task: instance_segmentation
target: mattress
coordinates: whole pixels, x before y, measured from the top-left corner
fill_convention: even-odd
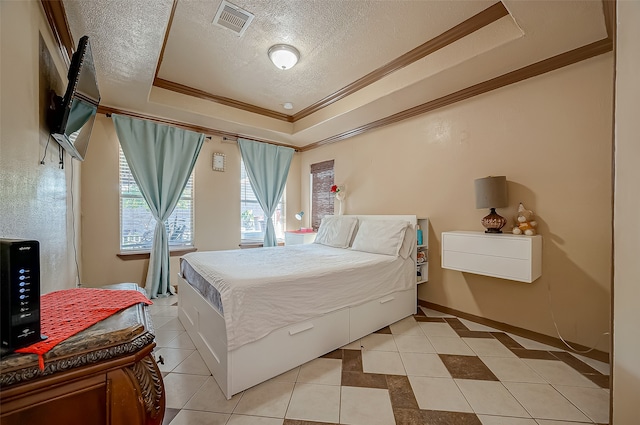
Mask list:
[[[183,258],[184,278],[215,306],[218,295],[222,306],[217,310],[224,316],[227,335],[227,347],[231,350],[257,340],[282,327],[344,308],[364,303],[397,291],[409,289],[415,285],[415,264],[413,258],[375,254],[314,244],[254,249],[188,253]],[[203,285],[203,281],[207,282],[214,290]]]
[[[223,314],[223,308],[220,294],[216,288],[212,285],[203,277],[195,271],[188,261],[180,261],[181,274],[184,279],[200,293],[219,313]]]

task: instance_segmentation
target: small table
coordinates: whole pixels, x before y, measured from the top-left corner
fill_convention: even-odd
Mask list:
[[[298,230],[294,231],[285,231],[285,245],[308,244],[314,242],[317,234],[317,232],[303,231]]]
[[[152,354],[155,336],[146,306],[142,304],[136,304],[98,323],[58,344],[45,355],[45,371],[39,370],[37,354],[12,353],[0,359],[0,421],[2,425],[35,424],[60,424],[71,425],[100,424],[161,425],[165,409],[165,393],[162,377]],[[141,290],[135,283],[109,285],[108,289]]]

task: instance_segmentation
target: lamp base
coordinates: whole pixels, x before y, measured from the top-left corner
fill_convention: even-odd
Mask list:
[[[491,208],[490,213],[481,220],[482,225],[487,229],[484,233],[502,233],[501,228],[506,225],[506,219],[496,213],[495,208]]]

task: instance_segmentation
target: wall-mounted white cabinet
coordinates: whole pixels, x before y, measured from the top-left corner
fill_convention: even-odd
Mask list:
[[[541,276],[542,240],[541,235],[527,236],[507,234],[490,234],[479,232],[455,231],[442,233],[441,256],[443,268],[512,280],[530,283]]]

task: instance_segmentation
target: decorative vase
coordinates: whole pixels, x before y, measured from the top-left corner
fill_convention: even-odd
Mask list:
[[[338,215],[342,215],[343,213],[343,202],[345,199],[345,193],[343,189],[335,194],[335,198],[339,201],[339,208]]]
[[[484,233],[502,233],[501,229],[506,223],[506,219],[496,213],[495,208],[490,208],[490,214],[484,217],[481,221],[482,225],[487,229]]]

